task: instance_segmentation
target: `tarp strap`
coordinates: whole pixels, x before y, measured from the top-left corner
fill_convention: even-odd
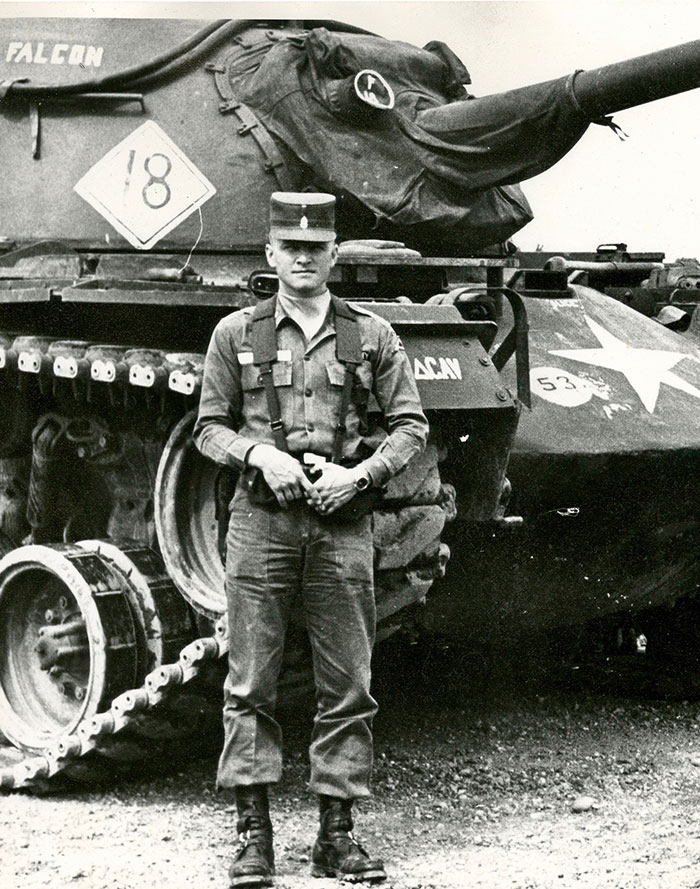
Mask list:
[[[287,168],[285,161],[271,136],[252,109],[237,98],[231,89],[229,82],[225,81],[225,91],[222,77],[216,76],[215,80],[220,94],[224,100],[218,107],[221,114],[233,114],[239,123],[238,130],[238,135],[242,137],[249,134],[253,137],[264,158],[264,170],[274,175],[281,190],[294,191],[295,184]],[[214,65],[206,65],[206,69],[218,75],[223,72]]]
[[[595,125],[605,126],[611,129],[618,137],[621,141],[625,141],[628,139],[628,135],[614,120],[611,116],[605,116],[592,121]]]
[[[10,79],[0,80],[0,102],[4,99],[14,84],[19,83],[23,83],[28,82],[29,78],[25,77],[20,78],[14,78]]]

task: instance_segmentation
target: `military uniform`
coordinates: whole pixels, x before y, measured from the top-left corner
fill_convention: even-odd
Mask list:
[[[281,773],[281,733],[274,716],[277,683],[291,603],[299,595],[312,649],[317,705],[310,753],[312,790],[320,795],[347,800],[368,795],[372,758],[371,723],[377,707],[370,693],[370,660],[375,633],[371,517],[366,515],[347,522],[331,521],[301,498],[283,508],[252,503],[246,486],[239,483],[232,504],[227,544],[226,583],[229,618],[229,674],[225,687],[225,743],[219,766],[218,783],[226,788],[265,785],[279,780]],[[343,465],[361,464],[372,484],[380,487],[426,445],[427,425],[404,349],[390,324],[359,306],[352,307],[360,337],[362,360],[357,368],[345,422],[342,452]],[[254,309],[247,308],[223,318],[214,331],[206,358],[199,415],[193,436],[200,451],[215,461],[242,471],[255,444],[276,444],[259,367],[255,365],[251,337]],[[277,304],[274,316],[278,356],[272,367],[287,451],[301,460],[305,454],[331,459],[345,371],[337,356],[336,313],[332,302],[319,330],[307,341],[299,325]],[[369,428],[368,409],[373,394],[383,414],[386,433]]]
[[[311,753],[313,791],[351,798],[367,795],[371,756],[370,724],[376,706],[369,693],[369,661],[374,635],[374,604],[371,557],[371,529],[368,517],[350,525],[331,523],[300,500],[285,510],[252,505],[243,486],[239,486],[233,502],[227,549],[227,581],[231,670],[226,687],[226,743],[218,774],[221,786],[279,781],[280,772],[279,731],[272,713],[289,605],[300,584],[314,658],[320,685],[319,710]],[[363,462],[377,487],[403,467],[424,445],[427,428],[408,363],[396,334],[384,320],[357,306],[363,356],[346,421],[343,457],[349,464],[362,460],[370,394],[374,393],[390,433]],[[254,365],[250,334],[252,309],[244,309],[224,318],[215,329],[207,356],[195,441],[206,456],[235,468],[243,469],[247,452],[259,441],[274,444],[259,369]],[[331,311],[320,331],[307,344],[299,327],[278,308],[276,318],[279,352],[273,375],[290,453],[301,457],[307,451],[330,459],[344,371],[335,354],[335,326]],[[318,585],[320,597],[314,604],[308,600]],[[340,614],[345,593],[347,613]],[[340,728],[337,720],[351,723]],[[347,689],[334,688],[341,681]]]

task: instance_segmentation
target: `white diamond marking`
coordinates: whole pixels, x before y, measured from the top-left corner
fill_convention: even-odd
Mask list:
[[[216,193],[216,189],[155,121],[148,121],[139,127],[101,158],[74,186],[74,190],[85,200],[137,249],[148,249],[153,246]]]

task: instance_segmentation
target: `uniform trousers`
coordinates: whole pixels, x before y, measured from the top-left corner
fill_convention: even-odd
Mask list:
[[[329,523],[300,499],[284,510],[252,504],[241,484],[233,499],[227,539],[226,583],[229,629],[229,671],[224,688],[224,745],[218,768],[218,787],[276,783],[282,772],[281,729],[275,718],[278,679],[292,603],[300,601],[311,646],[317,707],[310,744],[310,789],[315,793],[350,799],[368,796],[372,759],[372,721],[378,707],[370,693],[370,663],[375,634],[376,614],[373,584],[371,516],[347,523]]]

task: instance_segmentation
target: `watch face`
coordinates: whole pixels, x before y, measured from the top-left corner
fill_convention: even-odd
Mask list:
[[[358,491],[362,491],[368,488],[370,483],[368,478],[364,477],[360,477],[362,478],[357,479],[355,483],[355,487],[356,487]]]

